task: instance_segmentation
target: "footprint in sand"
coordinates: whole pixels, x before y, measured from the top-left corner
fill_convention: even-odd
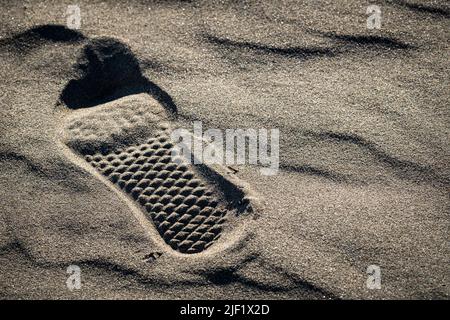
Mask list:
[[[237,219],[247,219],[245,213],[253,212],[254,199],[246,185],[225,168],[194,165],[184,162],[175,161],[171,155],[174,146],[170,138],[171,129],[176,125],[176,108],[169,95],[142,76],[138,62],[129,48],[120,42],[112,39],[99,39],[91,41],[86,45],[77,65],[78,77],[69,82],[61,94],[59,105],[71,110],[64,122],[62,133],[62,141],[106,178],[111,187],[121,189],[153,224],[160,235],[171,248],[181,253],[200,253],[215,243]]]

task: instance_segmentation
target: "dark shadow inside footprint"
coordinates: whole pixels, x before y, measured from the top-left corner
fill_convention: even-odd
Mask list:
[[[62,92],[60,97],[60,101],[69,108],[76,109],[90,107],[111,101],[128,95],[142,93],[147,93],[151,95],[161,103],[169,112],[176,113],[177,109],[175,104],[169,94],[168,94],[158,86],[143,76],[137,59],[128,46],[117,40],[110,38],[102,38],[91,40],[84,48],[82,54],[75,66],[76,71],[78,75],[76,79],[71,79]]]

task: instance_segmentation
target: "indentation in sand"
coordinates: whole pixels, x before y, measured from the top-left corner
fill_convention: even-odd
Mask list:
[[[149,96],[142,94],[127,97],[90,109],[77,111],[66,121],[64,142],[78,153],[112,183],[129,195],[145,214],[148,220],[152,221],[160,235],[171,248],[182,253],[197,253],[206,249],[220,238],[227,217],[231,214],[235,216],[244,212],[252,212],[250,201],[242,189],[214,169],[206,166],[195,167],[182,161],[176,161],[172,157],[173,144],[170,140],[170,125],[164,108]],[[215,180],[215,185],[210,179]]]

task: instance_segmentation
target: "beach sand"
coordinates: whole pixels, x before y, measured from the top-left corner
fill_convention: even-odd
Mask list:
[[[449,80],[449,46],[450,8],[447,1],[380,1],[381,29],[367,29],[367,1],[175,1],[77,1],[82,21],[78,30],[66,29],[67,4],[56,1],[2,1],[0,13],[0,298],[5,299],[368,299],[448,299],[449,295]],[[121,185],[111,176],[122,165],[132,178],[131,149],[116,166],[112,162],[129,147],[150,148],[163,131],[172,128],[192,128],[193,121],[201,121],[205,129],[252,128],[278,129],[280,133],[279,170],[276,175],[263,175],[257,165],[186,167],[191,176],[184,182],[204,186],[211,191],[210,205],[198,205],[189,219],[205,209],[212,223],[191,242],[178,241],[156,221],[158,212],[149,208],[145,187],[134,189],[138,183],[151,184],[154,178],[137,177],[135,183]],[[67,268],[73,264],[81,269],[81,289],[69,290]],[[367,288],[368,266],[377,265],[381,273],[381,289]],[[220,211],[208,212],[212,200]],[[156,166],[167,158],[155,158]],[[166,168],[171,175],[179,169]],[[205,228],[200,221],[195,228]]]

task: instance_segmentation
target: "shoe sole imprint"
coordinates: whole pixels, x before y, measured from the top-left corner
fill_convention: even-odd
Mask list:
[[[173,144],[170,139],[170,119],[164,108],[155,100],[144,93],[119,99],[93,108],[74,111],[72,115],[66,119],[63,135],[63,142],[80,155],[92,166],[116,186],[130,196],[139,204],[147,218],[152,221],[160,235],[171,248],[182,253],[198,253],[210,247],[221,235],[228,217],[252,212],[255,199],[244,183],[220,166],[194,165],[184,162],[174,161],[171,155]]]

